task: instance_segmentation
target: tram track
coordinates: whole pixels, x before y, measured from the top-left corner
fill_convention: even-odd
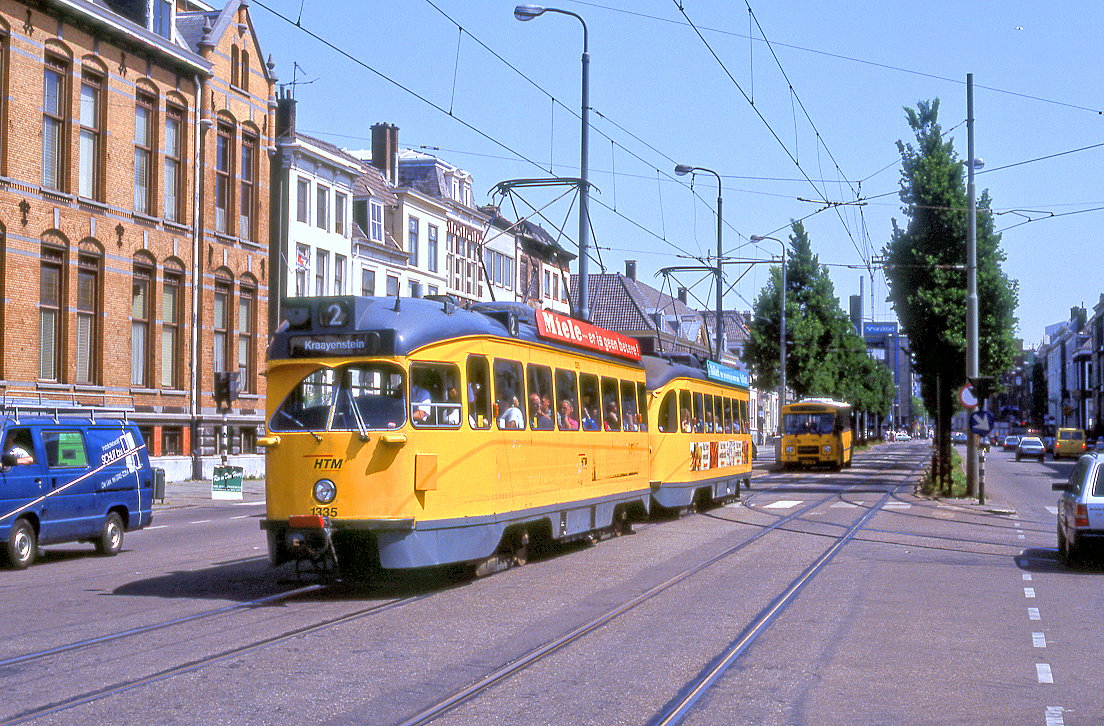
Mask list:
[[[569,645],[602,628],[617,618],[635,609],[693,576],[726,559],[772,532],[785,531],[786,525],[799,520],[813,510],[842,495],[840,491],[826,491],[815,501],[783,515],[750,506],[751,500],[792,487],[792,482],[784,481],[773,487],[757,490],[742,501],[743,506],[756,512],[777,516],[775,521],[760,526],[759,530],[730,547],[702,562],[686,568],[635,597],[609,609],[570,631],[533,649],[483,676],[466,687],[427,707],[400,722],[402,726],[413,726],[432,722],[487,693],[498,684],[540,662]],[[863,513],[857,522],[828,549],[827,553],[786,587],[782,595],[767,609],[771,614],[766,618],[762,614],[746,629],[741,653],[797,594],[831,559],[878,510],[872,509]],[[882,494],[882,503],[888,500],[895,491],[906,484],[897,484]],[[721,517],[726,521],[748,524]],[[690,689],[700,691],[708,688],[708,684],[699,689]]]

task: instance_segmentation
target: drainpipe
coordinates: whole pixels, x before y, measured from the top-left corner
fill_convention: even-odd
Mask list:
[[[203,206],[205,179],[203,172],[205,153],[205,132],[212,124],[211,118],[205,117],[203,102],[207,86],[206,81],[196,75],[194,80],[197,89],[195,109],[196,119],[193,134],[194,163],[193,170],[193,208],[192,223],[193,231],[192,250],[193,256],[191,314],[191,349],[189,358],[190,378],[189,384],[192,463],[192,479],[202,479],[203,475],[199,441],[199,433],[202,422],[200,403],[201,387],[199,371],[200,363],[200,301],[203,287],[202,276]]]

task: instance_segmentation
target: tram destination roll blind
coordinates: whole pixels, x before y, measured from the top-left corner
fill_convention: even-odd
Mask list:
[[[345,357],[377,354],[381,352],[381,336],[375,332],[365,332],[363,333],[337,334],[322,334],[293,336],[288,340],[289,356],[294,358],[305,357]]]

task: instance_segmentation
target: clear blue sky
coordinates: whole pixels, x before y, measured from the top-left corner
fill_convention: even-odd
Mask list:
[[[906,222],[897,198],[900,161],[895,142],[911,138],[902,108],[933,97],[941,100],[940,120],[962,158],[966,158],[966,74],[975,74],[975,152],[987,162],[976,183],[993,197],[1007,274],[1019,283],[1018,335],[1031,347],[1041,341],[1045,326],[1068,318],[1070,306],[1094,306],[1104,289],[1094,232],[1104,215],[1104,196],[1099,173],[1104,147],[1062,154],[1104,142],[1100,64],[1104,3],[903,1],[823,2],[737,2],[681,0],[685,15],[673,0],[559,0],[556,6],[584,16],[590,32],[592,132],[590,157],[594,243],[608,271],[623,271],[625,259],[638,259],[640,278],[662,288],[656,270],[715,255],[715,177],[674,177],[676,162],[711,168],[723,176],[725,255],[763,259],[777,253],[778,243],[749,244],[749,235],[785,236],[791,219],[804,218],[815,250],[830,271],[843,306],[865,276],[865,317],[878,321],[895,320],[882,275],[864,268],[889,240],[892,218]],[[401,146],[421,147],[473,173],[478,203],[491,202],[490,188],[506,179],[578,175],[581,29],[576,19],[551,13],[525,23],[513,19],[514,2],[491,0],[408,0],[352,3],[317,0],[252,0],[252,11],[264,52],[273,56],[281,84],[296,80],[299,129],[347,148],[367,148],[372,123],[397,124]],[[767,265],[727,267],[726,307],[747,309],[767,279]],[[575,213],[564,199],[546,208],[545,228],[563,226],[569,248],[578,234]],[[678,280],[709,307],[713,298],[708,276],[688,274]],[[555,193],[529,191],[523,197],[536,206],[549,205]],[[822,201],[867,203],[822,209]],[[311,33],[357,59],[351,60],[314,38]]]

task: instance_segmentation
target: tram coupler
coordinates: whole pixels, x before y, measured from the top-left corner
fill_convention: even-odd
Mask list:
[[[337,559],[332,537],[332,529],[325,517],[313,515],[294,515],[289,518],[287,530],[285,534],[285,547],[289,557],[295,561],[297,574],[301,572],[300,567],[302,563],[309,562],[314,570],[320,572],[331,572],[336,569]]]

